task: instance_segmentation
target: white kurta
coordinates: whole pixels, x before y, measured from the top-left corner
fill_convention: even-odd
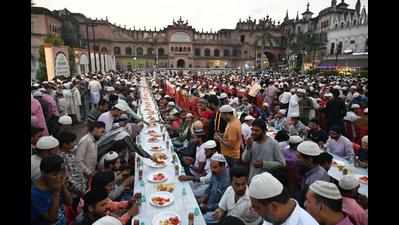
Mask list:
[[[319,224],[309,213],[299,206],[298,202],[297,202],[294,200],[296,204],[294,211],[291,214],[283,224],[280,225],[319,225]],[[265,221],[262,225],[273,225],[270,223]]]
[[[299,109],[298,96],[295,94],[290,97],[288,110],[287,117],[298,117],[300,116],[299,111]]]
[[[72,90],[72,103],[71,107],[72,111],[72,114],[76,115],[77,121],[80,122],[81,120],[80,110],[80,106],[82,105],[80,92],[78,88],[74,87]]]

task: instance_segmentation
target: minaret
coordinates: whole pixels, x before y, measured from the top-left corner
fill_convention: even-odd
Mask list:
[[[299,12],[297,11],[296,21],[300,20],[299,19]]]
[[[360,0],[357,0],[355,8],[357,13],[360,14],[361,6]]]
[[[336,0],[332,0],[331,6],[334,7],[336,6],[337,2]]]
[[[288,10],[287,8],[285,19],[284,17],[284,21],[288,21],[289,19],[288,14]]]

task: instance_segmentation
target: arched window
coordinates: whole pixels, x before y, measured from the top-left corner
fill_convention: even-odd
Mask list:
[[[125,54],[128,55],[132,55],[132,51],[131,47],[126,47],[125,50]]]
[[[174,47],[171,47],[171,51],[173,52],[174,51]]]
[[[335,43],[331,43],[330,51],[330,55],[333,55],[334,53],[335,47]]]
[[[120,47],[114,47],[114,55],[120,55],[121,53]]]
[[[343,45],[342,41],[340,42],[339,43],[337,47],[337,54],[340,55],[342,54],[342,49]]]
[[[215,57],[219,57],[220,55],[220,50],[218,49],[214,49],[214,55]]]
[[[143,56],[143,48],[142,47],[138,47],[136,50],[137,54],[137,56]]]
[[[210,56],[210,49],[206,48],[204,52],[205,57],[206,56]]]
[[[154,55],[154,49],[152,48],[148,48],[147,51],[147,55],[151,55],[149,56]]]
[[[190,46],[189,48],[188,46],[187,51],[190,52],[191,50]]]
[[[179,49],[179,52],[183,52],[181,51],[183,50],[181,46]]]
[[[199,48],[195,48],[195,56],[201,56],[201,49]]]
[[[158,51],[158,56],[163,56],[165,53],[163,48],[159,48]]]
[[[230,50],[228,49],[224,49],[224,55],[225,57],[229,57],[230,55]]]
[[[97,52],[99,51],[99,46],[98,45],[94,45],[94,49],[96,53]]]
[[[107,54],[108,52],[108,51],[106,47],[102,47],[101,49],[101,53]]]

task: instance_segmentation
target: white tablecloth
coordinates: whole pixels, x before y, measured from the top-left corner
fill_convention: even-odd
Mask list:
[[[368,176],[368,170],[363,168],[355,167],[350,163],[346,160],[340,157],[330,153],[333,157],[333,160],[343,163],[345,167],[349,170],[348,174],[356,176]],[[336,166],[332,165],[327,174],[336,180],[340,180],[343,177],[343,173],[341,171],[340,172]],[[368,184],[366,184],[360,183],[360,187],[358,191],[359,193],[368,197]]]
[[[145,225],[152,225],[152,219],[160,212],[170,211],[179,215],[181,219],[181,225],[185,225],[188,224],[188,216],[189,212],[193,212],[193,214],[196,207],[199,212],[198,218],[195,218],[195,224],[202,225],[206,225],[191,188],[188,182],[180,182],[175,175],[174,163],[173,165],[172,162],[167,163],[167,166],[163,168],[153,168],[149,166],[144,162],[143,165],[143,180],[139,181],[138,170],[136,165],[134,191],[135,193],[140,192],[145,198],[145,202],[140,206],[139,215],[134,218],[138,218],[140,221],[140,225],[143,221]],[[160,171],[165,172],[168,178],[164,183],[173,183],[177,186],[172,193],[175,198],[174,202],[169,206],[160,208],[153,206],[149,203],[151,194],[157,191],[156,188],[157,184],[152,183],[148,181],[148,176],[153,173]],[[151,154],[150,145],[148,142],[149,135],[147,133],[149,129],[154,130],[161,134],[160,124],[158,124],[153,128],[149,128],[145,125],[138,138],[138,142],[140,143],[144,150]],[[172,159],[172,153],[171,149],[167,149],[166,148],[166,141],[167,141],[171,141],[165,130],[166,135],[165,142],[160,138],[159,145],[166,150],[163,152],[169,157],[167,158]],[[147,122],[149,116],[145,115],[144,109],[144,105],[142,104],[139,109],[144,117]],[[140,90],[140,95],[143,103],[143,98],[144,86]],[[180,168],[180,174],[184,173],[180,162],[178,161]],[[158,108],[154,103],[154,111],[158,114]],[[154,115],[159,120],[159,114]],[[186,195],[183,194],[183,189],[185,189]],[[143,82],[143,85],[147,86]],[[172,144],[170,143],[170,148]]]

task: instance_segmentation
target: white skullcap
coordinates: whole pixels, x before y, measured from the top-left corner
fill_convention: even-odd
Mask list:
[[[105,90],[109,92],[114,91],[115,91],[115,88],[113,87],[106,87]]]
[[[364,136],[363,136],[361,140],[362,143],[367,143],[368,145],[368,135]]]
[[[38,88],[36,87],[40,87],[41,86],[37,83],[35,83],[31,86]]]
[[[46,92],[47,90],[44,88],[39,88],[38,90],[42,92]]]
[[[349,88],[354,89],[358,88],[357,87],[353,85]]]
[[[170,98],[170,96],[169,95],[165,95],[164,98]]]
[[[222,162],[226,163],[226,159],[225,158],[222,154],[218,153],[216,153],[212,155],[211,160],[214,161]]]
[[[301,88],[296,91],[299,93],[301,93],[306,94],[306,90]]]
[[[222,99],[227,98],[228,97],[226,93],[221,93],[219,98]]]
[[[105,216],[101,218],[94,222],[93,225],[121,225],[123,224],[119,221],[120,220],[112,216]]]
[[[290,91],[291,92],[295,92],[297,90],[295,88],[291,88]]]
[[[364,111],[364,113],[368,113],[368,108],[365,108]]]
[[[269,107],[269,105],[266,101],[265,103],[264,101],[263,106]]]
[[[209,92],[209,95],[216,95],[216,92],[212,90],[212,91]],[[220,98],[220,97],[219,96],[219,98]]]
[[[63,125],[72,125],[72,119],[71,117],[67,115],[62,115],[64,116],[59,117],[58,122],[59,123]]]
[[[310,91],[314,91],[314,87],[312,86],[310,86],[309,89]]]
[[[317,181],[316,181],[309,186],[309,190],[325,198],[335,200],[342,199],[341,193],[340,192],[338,188],[335,184],[328,182],[319,180]]]
[[[129,88],[130,91],[134,91],[137,90],[133,87]]]
[[[280,113],[284,115],[286,114],[286,110],[284,109],[280,109],[279,112]]]
[[[235,110],[229,105],[222,105],[224,106],[220,107],[219,111],[222,113],[227,113],[232,112]]]
[[[355,109],[360,108],[360,105],[358,104],[352,104],[351,107],[351,109]]]
[[[296,136],[290,136],[289,139],[289,143],[296,144],[303,142],[303,140],[300,136],[294,135]]]
[[[342,88],[338,85],[336,85],[332,88],[335,89],[340,90]]]
[[[42,150],[47,150],[52,149],[58,146],[59,145],[59,141],[55,138],[52,136],[43,136],[37,141],[36,148]]]
[[[35,97],[39,97],[43,96],[43,93],[41,91],[37,90],[35,91],[31,94]]]
[[[69,82],[67,84],[66,82],[63,86],[67,89],[70,89],[71,87],[71,83]]]
[[[250,197],[257,199],[269,199],[273,197],[277,196],[281,194],[283,190],[283,186],[280,181],[279,181],[273,176],[269,173],[268,172],[264,172],[262,173],[257,175],[253,177],[249,185],[249,193]]]
[[[190,113],[187,113],[186,116],[186,118],[191,117],[192,117],[194,116]]]
[[[245,117],[244,120],[244,121],[248,121],[255,120],[255,118],[253,116],[249,115]]]
[[[125,111],[125,109],[126,109],[124,104],[120,103],[118,103],[114,105],[113,108],[120,109],[118,110]]]
[[[302,143],[298,145],[297,150],[299,152],[305,155],[312,156],[317,156],[321,154],[322,152],[322,150],[320,150],[319,145],[312,141],[303,141]]]
[[[329,93],[325,93],[324,96],[327,97],[333,97],[332,93],[328,92]]]
[[[339,181],[338,186],[344,190],[352,190],[356,188],[360,185],[359,181],[354,176],[350,175],[344,175]]]
[[[361,95],[357,92],[356,91],[353,95],[354,98],[359,97]]]
[[[115,151],[111,151],[107,153],[106,153],[104,157],[105,160],[107,161],[111,161],[118,158],[118,153],[114,152]]]
[[[217,145],[215,141],[214,140],[210,140],[206,142],[203,144],[203,147],[206,149],[211,149],[216,148]]]
[[[320,85],[319,83],[319,87],[324,87],[325,85],[321,83]]]
[[[171,106],[175,106],[175,103],[171,101],[167,103],[169,104],[167,105]]]
[[[116,81],[115,84],[119,85],[122,84],[118,81]]]

